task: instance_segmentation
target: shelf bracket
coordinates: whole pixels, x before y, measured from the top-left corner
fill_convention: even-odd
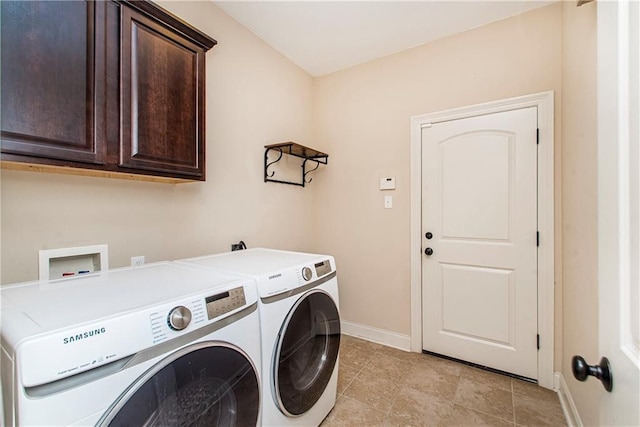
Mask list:
[[[309,183],[313,180],[310,177],[308,181],[306,177],[309,173],[314,171],[318,169],[321,163],[317,161],[312,159],[305,159],[303,162],[302,166],[303,172],[303,183]],[[309,170],[306,170],[306,165],[309,160],[313,161],[316,164],[314,168]]]
[[[272,165],[276,163],[282,159],[283,153],[282,149],[278,148],[273,148],[273,150],[279,151],[279,155],[277,159],[268,163],[267,164],[268,158],[268,153],[270,149],[265,150],[265,172],[264,170],[265,178],[265,182],[270,178],[274,176],[276,171],[272,171],[270,175],[268,172],[268,168]]]
[[[308,174],[318,169],[321,164],[328,164],[328,155],[318,151],[293,142],[283,142],[285,143],[274,144],[265,146],[264,163],[264,182],[272,182],[305,187],[305,184],[312,182],[312,178],[307,178]],[[269,167],[281,160],[284,154],[294,156],[303,159],[301,166],[302,172],[301,182],[296,182],[273,179],[275,171],[269,172]],[[276,159],[269,162],[269,152],[273,150],[279,153]],[[315,162],[315,168],[307,170],[307,161]]]

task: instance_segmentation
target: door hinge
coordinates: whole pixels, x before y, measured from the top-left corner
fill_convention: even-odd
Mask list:
[[[540,245],[540,235],[538,231],[536,233],[536,246],[539,247]]]
[[[539,351],[540,347],[540,336],[541,335],[537,334],[537,348]]]
[[[538,127],[536,130],[536,144],[539,144],[540,140],[540,132]]]

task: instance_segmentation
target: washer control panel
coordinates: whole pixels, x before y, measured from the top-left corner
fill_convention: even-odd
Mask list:
[[[178,306],[171,309],[167,317],[167,323],[170,329],[177,331],[183,330],[190,324],[192,317],[192,313],[187,307],[183,306]]]
[[[214,295],[205,298],[206,308],[209,321],[210,320],[241,307],[246,306],[246,299],[243,286],[242,286]]]
[[[204,314],[204,302],[201,297],[195,297],[190,300],[185,300],[178,306],[159,307],[155,309],[149,314],[153,343],[154,344],[169,340],[175,336],[175,333],[179,333],[184,330],[196,328],[202,325],[206,320]]]
[[[219,324],[220,329],[227,325],[231,316],[257,303],[257,290],[254,282],[249,279],[238,280],[233,277],[223,286],[216,286],[218,279],[209,281],[209,274],[204,270],[207,274],[203,278],[197,277],[193,280],[202,280],[201,288],[210,283],[210,287],[176,298],[127,311],[122,310],[106,316],[96,315],[93,321],[80,324],[71,324],[66,327],[53,328],[45,333],[31,333],[37,329],[24,329],[31,335],[24,338],[14,347],[14,351],[20,352],[16,373],[23,387],[34,387],[94,369],[160,344],[186,335],[208,325]],[[19,310],[3,302],[3,314],[25,316]],[[31,320],[24,325],[33,325]]]

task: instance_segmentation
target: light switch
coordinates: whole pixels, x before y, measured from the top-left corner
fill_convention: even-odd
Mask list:
[[[392,196],[385,196],[384,199],[384,207],[387,209],[391,209],[393,206],[393,201]]]
[[[381,178],[380,179],[380,190],[393,190],[396,188],[395,181],[395,177],[383,177]]]

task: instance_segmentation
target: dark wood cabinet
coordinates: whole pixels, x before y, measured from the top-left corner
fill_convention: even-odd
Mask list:
[[[4,1],[1,5],[2,20],[1,47],[1,119],[3,158],[18,158],[11,155],[68,160],[84,163],[104,164],[106,158],[105,99],[105,66],[104,61],[106,42],[103,24],[104,20],[105,4],[101,2],[50,2]],[[65,21],[74,22],[74,25],[59,25]]]
[[[2,163],[12,162],[69,167],[100,171],[196,180],[205,180],[205,52],[216,44],[214,40],[152,3],[145,1],[49,1],[2,1],[2,117]]]
[[[120,166],[170,172],[178,171],[188,175],[201,176],[204,172],[204,49],[193,42],[134,9],[123,6],[122,12],[121,66],[121,90],[122,134]]]

